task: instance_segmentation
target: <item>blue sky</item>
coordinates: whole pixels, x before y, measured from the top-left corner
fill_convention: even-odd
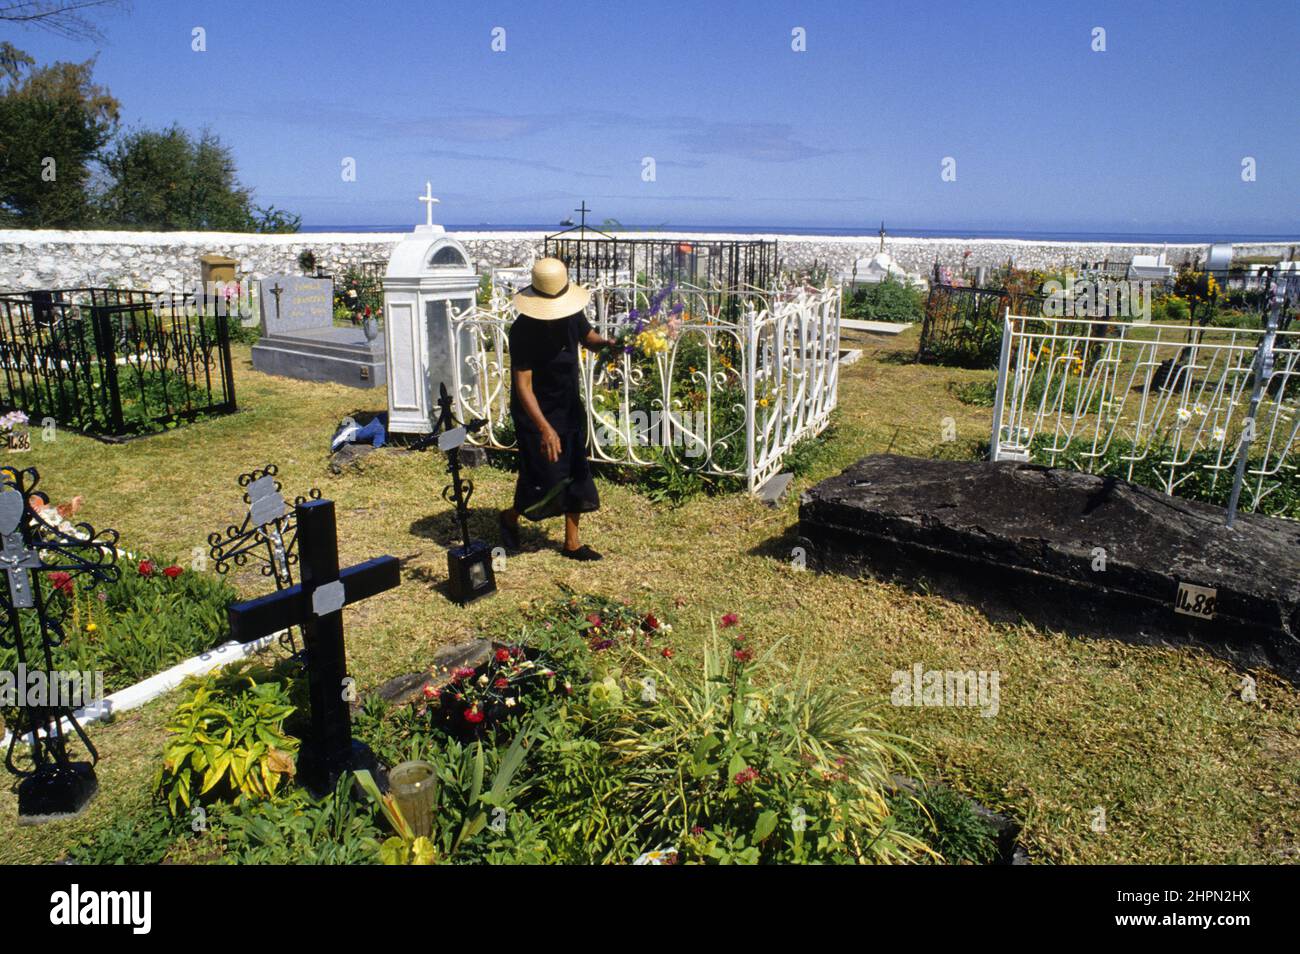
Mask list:
[[[211,127],[231,148],[258,201],[297,210],[307,225],[412,223],[423,216],[415,197],[432,179],[441,222],[555,224],[584,198],[595,214],[629,223],[815,226],[982,228],[1300,235],[1300,127],[1295,66],[1300,57],[1300,4],[1293,0],[1070,2],[674,2],[457,3],[407,0],[200,3],[136,0],[128,12],[102,16],[103,44],[73,43],[35,31],[0,28],[0,35],[42,60],[97,58],[96,76],[121,100],[127,125]],[[193,28],[206,29],[207,53],[191,51]],[[956,182],[941,181],[943,157],[956,158]],[[1094,27],[1106,30],[1106,53],[1091,51]],[[1241,162],[1255,158],[1257,181],[1242,182]],[[655,182],[642,181],[642,158],[655,157]],[[806,30],[806,52],[791,50],[793,28]],[[493,27],[505,28],[505,52],[491,50]],[[340,176],[344,157],[356,159],[356,182]]]

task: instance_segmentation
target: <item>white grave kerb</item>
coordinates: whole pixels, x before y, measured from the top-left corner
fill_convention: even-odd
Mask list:
[[[433,220],[433,205],[439,201],[432,194],[431,183],[426,183],[425,194],[417,198],[426,206],[426,220],[393,249],[383,281],[389,415],[388,430],[401,433],[430,433],[438,414],[437,399],[440,383],[446,383],[449,392],[457,396],[457,383],[473,383],[473,370],[463,366],[457,376],[451,364],[453,334],[460,336],[462,354],[468,354],[469,331],[456,328],[452,314],[469,313],[475,302],[479,281],[465,248]]]

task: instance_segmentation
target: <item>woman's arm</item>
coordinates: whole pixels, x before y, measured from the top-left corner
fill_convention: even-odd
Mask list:
[[[593,330],[589,330],[582,342],[582,344],[590,350],[596,351],[615,346],[616,342],[614,340],[600,336]]]
[[[561,444],[558,434],[545,418],[536,399],[532,386],[532,369],[512,371],[514,389],[525,412],[540,432],[543,451],[548,461],[553,463],[558,460],[561,452]]]

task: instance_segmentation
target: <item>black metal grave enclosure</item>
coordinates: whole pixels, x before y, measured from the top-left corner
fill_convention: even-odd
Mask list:
[[[655,286],[683,284],[734,291],[747,288],[768,289],[778,276],[779,266],[776,240],[720,240],[700,241],[683,238],[621,238],[583,225],[545,237],[544,255],[562,260],[568,267],[571,279],[583,284],[631,284]]]
[[[159,432],[202,416],[228,413],[236,410],[228,314],[202,314],[191,295],[158,295],[149,292],[102,288],[77,288],[0,294],[0,405],[25,412],[35,425],[50,417],[56,426],[108,439]]]

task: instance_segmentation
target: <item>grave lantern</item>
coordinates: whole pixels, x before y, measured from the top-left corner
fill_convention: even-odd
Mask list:
[[[426,183],[426,194],[418,198],[427,205],[426,220],[393,249],[383,281],[386,336],[389,430],[401,433],[430,433],[438,417],[437,394],[441,382],[454,391],[458,383],[471,384],[475,372],[470,367],[452,368],[452,334],[469,336],[469,330],[459,328],[453,316],[467,313],[475,304],[479,280],[463,245],[446,234],[442,226],[433,224],[431,184]],[[471,353],[468,340],[462,342],[461,353]]]

